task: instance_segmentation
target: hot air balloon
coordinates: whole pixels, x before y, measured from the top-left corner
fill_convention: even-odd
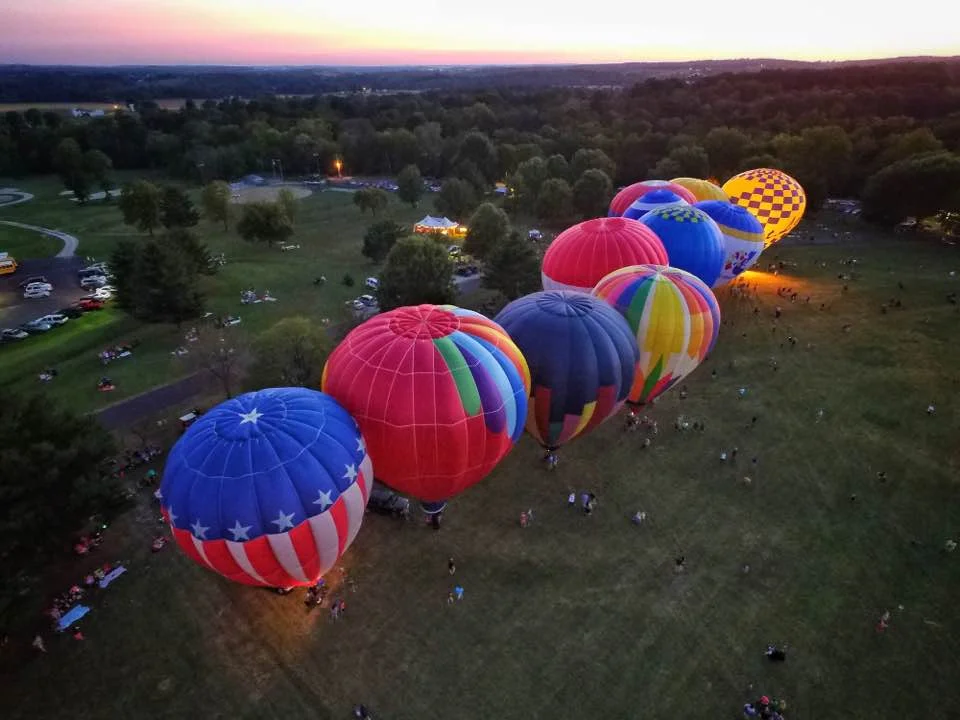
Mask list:
[[[695,276],[677,268],[645,265],[620,269],[603,278],[593,291],[594,295],[612,305],[626,320],[634,334],[640,351],[640,359],[628,399],[633,406],[649,403],[695,369],[711,351],[716,341],[720,325],[720,310],[715,296],[708,286]]]
[[[654,209],[689,206],[688,202],[672,191],[663,189],[659,189],[647,193],[639,198],[623,213],[623,217],[629,219],[638,220],[646,214]]]
[[[669,182],[682,186],[691,192],[695,197],[697,202],[701,202],[711,200],[728,200],[728,197],[721,187],[707,180],[695,178],[683,177],[673,179]]]
[[[360,528],[373,479],[373,469],[362,436],[353,418],[332,397],[304,388],[274,388],[245,394],[222,403],[200,417],[170,450],[160,489],[161,509],[178,545],[192,560],[233,581],[249,585],[279,587],[313,584],[333,566],[355,537]]]
[[[517,344],[529,363],[532,386],[526,429],[550,453],[571,440],[588,432],[617,412],[627,398],[638,360],[637,342],[624,319],[606,303],[588,294],[570,291],[549,291],[527,295],[507,305],[495,319]]]
[[[745,207],[761,222],[764,228],[765,248],[777,242],[797,226],[802,218],[806,204],[806,198],[804,190],[796,180],[780,170],[765,168],[760,168],[741,173],[728,180],[723,187],[732,203]]]
[[[724,249],[724,259],[721,274],[712,287],[718,287],[729,282],[755,263],[763,250],[763,228],[759,221],[745,208],[723,200],[697,203],[694,207],[703,211],[716,222],[722,234]]]
[[[453,306],[424,305],[398,308],[375,316],[351,331],[329,356],[323,373],[322,388],[353,414],[366,440],[379,480],[395,489],[424,501],[427,512],[437,512],[447,500],[485,477],[522,435],[530,383],[529,368],[517,347],[501,327],[481,314]]]
[[[696,203],[696,198],[689,190],[672,182],[661,180],[645,180],[625,187],[616,194],[611,202],[608,213],[610,217],[622,216],[629,206],[646,193],[657,190],[668,190],[676,194],[690,204]]]
[[[573,226],[560,233],[548,247],[542,262],[542,282],[545,290],[577,290],[589,293],[598,280],[613,270],[627,265],[648,263],[667,264],[667,254],[659,238],[650,230],[636,221],[619,218],[600,218],[586,221]]]
[[[655,210],[646,215],[639,221],[652,229],[661,239],[667,251],[670,266],[682,269],[692,273],[711,286],[715,283],[720,274],[723,265],[724,251],[722,234],[716,223],[704,211],[691,207]]]

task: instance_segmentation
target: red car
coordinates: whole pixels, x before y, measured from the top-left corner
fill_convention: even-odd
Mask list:
[[[76,302],[73,307],[85,311],[89,311],[102,309],[104,306],[104,302],[96,299],[95,298],[85,297]]]

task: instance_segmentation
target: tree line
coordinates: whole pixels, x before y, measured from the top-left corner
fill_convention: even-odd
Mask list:
[[[162,169],[176,177],[198,183],[235,178],[249,172],[268,174],[281,166],[288,175],[328,174],[335,158],[341,158],[345,172],[357,175],[394,175],[412,165],[426,178],[456,178],[465,185],[449,190],[443,206],[459,210],[482,198],[496,181],[517,181],[519,201],[544,216],[573,202],[575,185],[581,182],[582,213],[605,186],[596,173],[584,179],[586,169],[604,172],[614,187],[648,177],[713,176],[720,180],[748,167],[775,165],[799,178],[815,208],[827,195],[863,196],[871,179],[890,165],[942,152],[935,171],[921,166],[919,171],[941,177],[944,167],[951,173],[960,144],[960,72],[955,62],[903,63],[824,70],[786,70],[717,75],[694,80],[651,79],[624,90],[558,88],[530,91],[505,89],[392,95],[354,95],[189,102],[181,110],[165,110],[149,102],[99,118],[75,119],[37,110],[5,113],[0,124],[0,175],[59,172],[74,175],[90,151],[99,151],[118,169]],[[102,160],[89,159],[82,174],[95,186]],[[58,149],[66,138],[77,143],[68,163]],[[577,152],[604,155],[584,163]],[[913,164],[896,172],[918,171]]]

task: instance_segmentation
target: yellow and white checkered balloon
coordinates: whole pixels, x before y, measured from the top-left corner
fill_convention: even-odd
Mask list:
[[[795,228],[802,218],[806,205],[806,195],[801,185],[794,178],[779,170],[767,168],[762,168],[745,171],[731,178],[722,187],[729,198],[730,202],[744,207],[757,217],[764,228],[765,248],[777,242]]]

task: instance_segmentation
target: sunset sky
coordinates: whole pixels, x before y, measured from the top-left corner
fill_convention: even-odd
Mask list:
[[[704,0],[651,3],[611,0],[601,3],[533,0],[485,2],[454,0],[356,0],[93,0],[6,0],[0,10],[0,63],[73,64],[211,64],[262,65],[323,64],[356,65],[605,62],[759,57],[818,60],[960,54],[960,33],[943,13],[943,0],[913,0],[909,3],[864,3],[854,0],[814,0],[739,4]]]

